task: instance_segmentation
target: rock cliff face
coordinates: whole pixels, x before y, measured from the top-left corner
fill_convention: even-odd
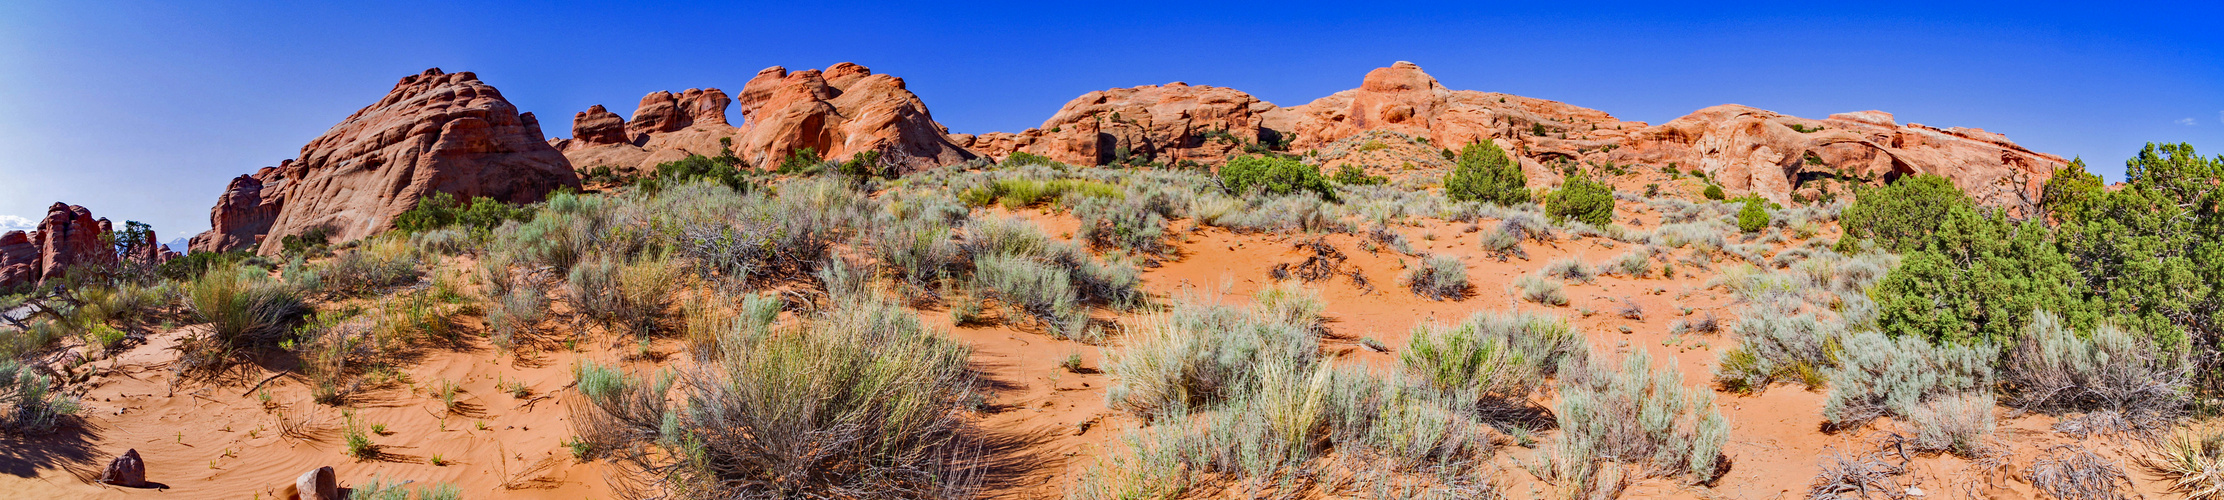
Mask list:
[[[1733,193],[1756,193],[1776,201],[1789,201],[1795,193],[1815,194],[1814,181],[1828,179],[1875,183],[1914,173],[1940,174],[1988,205],[2027,208],[2046,178],[2067,161],[2058,156],[2034,152],[1984,130],[1897,124],[1890,114],[1876,111],[1837,114],[1821,121],[1734,105],[1715,106],[1658,126],[1616,118],[1604,112],[1553,101],[1497,93],[1448,89],[1410,62],[1369,71],[1358,88],[1336,93],[1299,106],[1280,107],[1233,89],[1177,83],[1091,92],[1071,101],[1036,130],[952,136],[977,153],[998,159],[1020,151],[1078,164],[1106,164],[1128,155],[1169,163],[1182,160],[1216,163],[1249,145],[1284,143],[1283,150],[1296,153],[1346,147],[1339,141],[1386,132],[1427,139],[1429,144],[1452,149],[1487,137],[1516,155],[1534,183],[1557,184],[1564,166],[1607,162],[1649,170],[1667,166],[1706,172]]]
[[[761,70],[733,99],[719,89],[690,89],[677,94],[660,91],[644,97],[631,120],[625,122],[622,136],[611,130],[618,117],[598,105],[575,116],[572,138],[550,141],[579,168],[606,166],[622,169],[644,169],[693,154],[715,156],[726,146],[719,139],[728,140],[735,155],[758,167],[769,167],[806,146],[827,159],[843,159],[862,151],[875,150],[902,161],[906,171],[960,162],[975,155],[951,141],[946,129],[933,121],[923,101],[906,89],[901,78],[873,74],[863,66],[842,62],[826,69],[790,72],[780,66]],[[727,120],[730,105],[742,118],[738,127]]]
[[[264,254],[276,253],[284,236],[300,234],[319,227],[331,229],[331,243],[358,239],[392,227],[393,218],[434,192],[447,192],[463,198],[486,197],[513,203],[537,202],[554,188],[579,185],[567,159],[548,144],[533,114],[521,113],[496,90],[469,72],[445,73],[436,68],[401,79],[385,98],[354,113],[306,146],[298,157],[273,170],[235,179],[212,211],[212,231],[195,237],[196,250],[251,248]]]
[[[57,203],[51,205],[35,230],[0,233],[0,290],[62,277],[72,265],[114,262],[119,256],[106,235],[113,233],[113,226],[107,218],[95,218],[86,207]],[[158,245],[153,231],[147,231],[133,253],[119,257],[149,264],[155,264],[177,255]]]

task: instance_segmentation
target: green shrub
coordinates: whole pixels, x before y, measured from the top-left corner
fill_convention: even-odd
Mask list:
[[[960,199],[973,206],[986,206],[992,203],[999,203],[1009,210],[1041,205],[1067,198],[1069,194],[1092,198],[1119,198],[1124,194],[1115,186],[1094,180],[1066,179],[1043,180],[1027,179],[998,179],[988,186],[961,192]]]
[[[1747,199],[1737,214],[1737,223],[1740,230],[1747,233],[1754,233],[1767,228],[1771,221],[1771,216],[1762,199],[1756,196]]]
[[[1341,165],[1332,179],[1336,184],[1357,186],[1364,185],[1381,185],[1387,183],[1388,179],[1386,176],[1368,175],[1364,169],[1350,165]]]
[[[1709,200],[1723,200],[1727,198],[1726,194],[1722,188],[1718,185],[1708,184],[1702,193],[1703,197]]]
[[[1794,315],[1779,306],[1755,305],[1739,312],[1739,321],[1733,329],[1738,339],[1737,347],[1722,353],[1714,377],[1717,386],[1732,392],[1757,393],[1778,382],[1793,381],[1805,384],[1810,389],[1821,388],[1840,353],[1847,332],[1843,322],[1818,319],[1812,312]]]
[[[1959,210],[1974,210],[1974,203],[1947,179],[1930,173],[1901,178],[1885,186],[1861,190],[1856,193],[1856,201],[1842,213],[1840,221],[1845,233],[1842,241],[1848,242],[1872,238],[1880,248],[1902,253],[1922,247],[1953,213]]]
[[[1013,153],[1002,162],[1005,166],[1044,165],[1058,165],[1059,163],[1045,156],[1037,155],[1022,151],[1013,152]]]
[[[2098,176],[2088,172],[2082,159],[2075,159],[2063,168],[2057,169],[2043,186],[2039,208],[2052,216],[2058,221],[2072,221],[2084,219],[2093,212],[2101,197],[2106,196],[2103,180]]]
[[[1455,201],[1478,201],[1508,206],[1528,202],[1529,194],[1526,176],[1520,165],[1488,138],[1478,143],[1471,143],[1462,148],[1456,167],[1443,180],[1445,195]]]
[[[1937,220],[1922,222],[1929,227],[1923,241],[1880,281],[1871,293],[1879,308],[1878,326],[1887,334],[1927,339],[1933,342],[2015,344],[2015,334],[2029,323],[2034,309],[2054,311],[2076,328],[2090,328],[2097,320],[2093,303],[2080,291],[2079,265],[2059,252],[2047,227],[2037,221],[2012,222],[2001,216],[1980,214],[1968,206],[1956,206]]]
[[[795,150],[783,157],[776,171],[783,174],[803,173],[817,167],[825,161],[813,147],[803,147]]]
[[[535,213],[531,208],[510,205],[489,197],[472,197],[467,203],[457,200],[454,195],[446,192],[436,192],[419,199],[415,207],[396,216],[394,221],[396,228],[404,232],[415,233],[457,225],[480,231],[490,230],[508,220],[530,221]]]
[[[1305,164],[1296,159],[1279,156],[1236,156],[1220,168],[1219,177],[1221,183],[1228,193],[1240,196],[1261,193],[1268,195],[1282,195],[1301,192],[1311,192],[1327,200],[1336,200],[1335,190],[1321,174],[1318,167]]]
[[[743,160],[732,155],[731,149],[726,149],[722,155],[714,157],[692,154],[682,159],[657,164],[650,175],[634,179],[632,183],[635,187],[652,192],[673,186],[696,182],[707,182],[723,185],[737,192],[749,192],[757,188],[749,174],[755,170]],[[721,139],[730,143],[730,138]]]
[[[51,431],[65,418],[76,414],[82,407],[77,397],[53,390],[51,378],[33,372],[32,368],[12,359],[0,359],[0,431],[22,435],[36,435]]]
[[[1546,202],[1546,211],[1555,221],[1577,220],[1596,226],[1604,226],[1612,223],[1615,199],[1611,188],[1584,176],[1569,177],[1561,188],[1548,195]]]
[[[2097,313],[2107,316],[2127,330],[2152,338],[2168,349],[2190,339],[2197,352],[2211,353],[2224,343],[2224,186],[2224,157],[2203,158],[2187,144],[2149,145],[2127,163],[2124,188],[2101,191],[2080,203],[2084,207],[2070,210],[2058,229],[2061,252],[2083,280],[2075,285],[2087,293]],[[2213,367],[2220,364],[2216,354],[2203,354],[2198,362],[2206,368],[2197,371],[2203,391],[2215,391],[2224,386],[2224,371]],[[2097,324],[2073,311],[2048,306],[2080,331]]]

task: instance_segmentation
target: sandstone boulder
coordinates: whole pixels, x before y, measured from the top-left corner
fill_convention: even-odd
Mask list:
[[[36,282],[40,251],[39,247],[24,230],[0,233],[0,289],[11,289]]]
[[[323,466],[300,475],[292,486],[293,492],[292,497],[301,500],[340,500],[339,490],[334,469],[329,466]]]
[[[128,449],[125,453],[113,459],[106,467],[99,481],[105,484],[136,488],[147,486],[145,465],[135,449]]]
[[[354,113],[305,146],[298,158],[281,164],[273,178],[235,179],[212,212],[212,230],[195,238],[196,249],[254,248],[265,255],[279,251],[282,238],[322,227],[330,229],[332,244],[353,240],[391,228],[395,217],[432,193],[445,192],[464,198],[486,197],[510,203],[535,202],[559,187],[578,187],[578,180],[566,158],[548,143],[532,113],[521,113],[496,90],[469,72],[445,73],[436,68],[401,79],[383,99]],[[259,218],[266,205],[276,206],[266,227]]]
[[[603,117],[595,113],[599,106],[575,118],[573,138],[551,141],[579,168],[602,166],[624,169],[645,169],[690,155],[714,156],[730,146],[734,154],[758,168],[772,166],[805,147],[827,159],[843,159],[870,149],[900,163],[905,171],[965,161],[975,155],[952,140],[945,128],[933,121],[923,101],[907,90],[899,77],[872,74],[867,67],[842,62],[826,69],[791,72],[778,66],[761,71],[732,98],[719,89],[691,89],[675,94],[662,91],[645,95],[631,120],[625,122],[626,141],[612,141],[605,127],[614,116]],[[741,117],[738,126],[728,121],[729,106]]]

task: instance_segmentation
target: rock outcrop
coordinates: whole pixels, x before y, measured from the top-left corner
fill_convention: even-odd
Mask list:
[[[211,211],[211,229],[192,238],[188,245],[191,252],[223,252],[255,248],[277,218],[279,208],[283,205],[285,179],[280,174],[293,160],[286,160],[278,167],[265,167],[253,174],[239,176],[232,180]]]
[[[535,202],[557,188],[579,186],[568,159],[549,145],[532,113],[521,113],[496,90],[469,72],[445,73],[436,68],[401,79],[383,99],[354,113],[303,148],[299,157],[270,171],[234,179],[212,212],[212,230],[193,239],[196,250],[251,248],[265,254],[278,252],[283,237],[328,228],[332,244],[353,240],[391,228],[395,217],[432,193],[445,192],[464,198],[486,197],[512,203]]]
[[[644,96],[632,119],[625,122],[623,137],[611,131],[616,116],[598,105],[575,116],[573,138],[550,141],[579,168],[606,166],[621,169],[643,169],[691,155],[716,156],[726,148],[754,166],[770,167],[805,147],[827,159],[843,159],[864,151],[880,151],[906,171],[960,162],[975,156],[952,140],[945,128],[933,121],[923,101],[907,90],[899,77],[874,74],[860,64],[840,63],[826,69],[790,72],[781,66],[763,69],[732,98],[719,89],[690,89],[677,94],[661,91]],[[741,117],[738,127],[728,121],[729,106]]]
[[[152,231],[146,232],[137,246],[126,255],[119,255],[108,235],[115,231],[109,219],[94,217],[88,208],[57,202],[51,206],[34,231],[10,231],[0,235],[0,288],[11,288],[62,277],[72,265],[112,263],[119,257],[149,264],[157,264],[174,255],[158,244]]]
[[[1875,183],[1914,173],[1940,174],[1988,205],[2025,209],[2053,170],[2067,163],[2063,158],[2022,148],[1998,134],[1971,129],[1900,125],[1886,112],[1842,113],[1823,120],[1804,119],[1736,105],[1710,107],[1660,126],[1618,119],[1604,112],[1557,102],[1498,93],[1447,89],[1415,64],[1400,62],[1368,72],[1359,88],[1339,92],[1302,105],[1281,108],[1234,89],[1177,83],[1091,92],[1069,102],[1039,128],[1019,132],[953,136],[975,153],[995,158],[1025,152],[1077,164],[1105,164],[1133,157],[1169,163],[1183,160],[1216,163],[1245,148],[1273,147],[1314,157],[1342,158],[1346,140],[1390,133],[1447,149],[1490,138],[1517,157],[1534,183],[1557,184],[1564,166],[1608,163],[1647,170],[1673,165],[1681,171],[1700,170],[1735,193],[1755,193],[1776,201],[1790,201],[1795,193],[1815,194],[1814,180],[1840,180]]]
[[[107,465],[100,479],[100,483],[135,488],[147,487],[145,464],[135,449],[128,449],[125,453],[115,458]]]
[[[304,473],[289,487],[292,491],[286,495],[279,495],[299,500],[341,500],[335,472],[331,466],[323,466]]]

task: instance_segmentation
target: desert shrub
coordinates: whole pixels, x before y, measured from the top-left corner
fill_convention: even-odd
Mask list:
[[[1860,332],[1845,337],[1836,367],[1828,372],[1831,388],[1823,413],[1830,425],[1845,428],[1856,427],[1874,418],[1885,416],[1912,417],[1920,407],[1943,398],[1972,393],[1989,393],[1995,375],[1991,365],[1997,357],[1997,348],[1990,345],[1969,346],[1948,344],[1934,346],[1919,338],[1905,337],[1894,339],[1876,332]]]
[[[1722,353],[1715,375],[1716,385],[1734,392],[1759,392],[1776,382],[1797,381],[1812,389],[1820,388],[1840,356],[1847,332],[1844,323],[1819,319],[1812,313],[1793,315],[1778,307],[1759,306],[1745,308],[1733,330],[1738,336],[1738,347]],[[1711,316],[1704,321],[1713,322]]]
[[[1480,230],[1479,239],[1479,247],[1488,254],[1503,262],[1513,257],[1527,258],[1520,246],[1521,237],[1514,233],[1506,230],[1501,225],[1491,225]]]
[[[675,300],[673,293],[686,273],[685,267],[676,262],[660,259],[623,262],[603,257],[595,257],[574,267],[569,274],[566,291],[577,311],[584,317],[593,319],[614,331],[645,337],[663,331],[663,322]]]
[[[746,287],[807,280],[840,241],[869,213],[873,202],[849,183],[831,176],[791,181],[780,186],[776,196],[751,193],[736,197],[722,187],[694,184],[667,191],[657,200],[669,220],[659,225],[676,229],[671,246],[678,256],[695,261],[703,273]]]
[[[1007,254],[988,254],[976,257],[973,263],[975,280],[981,289],[992,292],[1000,302],[1037,320],[1048,330],[1062,337],[1077,336],[1089,320],[1080,306],[1078,294],[1067,271],[1042,261],[1022,256]]]
[[[2039,208],[2060,221],[2084,220],[2093,213],[2101,198],[2106,196],[2103,179],[2089,172],[2081,159],[2073,159],[2070,163],[2055,171],[2043,186]]]
[[[485,308],[485,319],[493,344],[505,350],[512,348],[520,335],[530,335],[547,313],[546,299],[539,289],[520,287],[493,297]]]
[[[1464,399],[1480,402],[1494,401],[1502,405],[1525,405],[1529,396],[1541,389],[1547,377],[1555,375],[1565,367],[1581,367],[1588,354],[1582,335],[1562,318],[1526,312],[1506,313],[1485,311],[1476,313],[1457,325],[1424,324],[1415,327],[1410,342],[1399,358],[1402,370],[1430,387]]]
[[[307,269],[315,275],[305,280],[316,283],[315,289],[333,297],[358,297],[393,287],[414,283],[420,279],[422,262],[412,246],[406,241],[389,238],[380,238],[341,253],[322,265]]]
[[[186,302],[195,320],[209,324],[208,336],[222,348],[257,348],[275,345],[284,338],[295,321],[309,311],[300,291],[288,283],[269,278],[267,273],[257,267],[214,268],[186,286]]]
[[[1157,423],[1125,437],[1126,446],[1105,456],[1077,483],[1073,497],[1091,499],[1178,497],[1214,484],[1259,484],[1270,497],[1307,488],[1291,481],[1311,477],[1336,478],[1319,484],[1325,492],[1384,485],[1384,475],[1427,471],[1432,482],[1398,488],[1486,497],[1495,494],[1483,480],[1492,449],[1486,422],[1476,420],[1466,405],[1431,388],[1410,386],[1399,379],[1377,380],[1362,370],[1338,370],[1318,357],[1318,339],[1304,327],[1272,318],[1272,313],[1180,302],[1134,335],[1130,349],[1110,354],[1106,367],[1119,380],[1107,395],[1111,406],[1145,416]],[[1349,463],[1323,460],[1330,451],[1367,457],[1367,471],[1347,471]]]
[[[1634,278],[1649,278],[1655,270],[1652,265],[1651,250],[1647,249],[1639,249],[1625,253],[1618,257],[1611,263],[1604,266],[1601,272],[1608,273]]]
[[[2164,349],[2147,338],[2136,336],[2107,323],[2082,336],[2051,313],[2040,310],[2021,334],[2018,345],[2009,353],[2002,368],[2003,393],[2017,406],[2047,412],[2109,412],[2123,416],[2133,424],[2153,424],[2177,415],[2188,404],[2187,364],[2182,351]]]
[[[1973,202],[1947,179],[1935,175],[1924,174],[1901,178],[1885,186],[1862,190],[1856,194],[1856,201],[1840,217],[1846,240],[1874,239],[1880,248],[1902,253],[1922,246],[1948,219],[1947,215],[1957,210],[1971,209]]]
[[[1560,188],[1547,196],[1545,206],[1547,214],[1557,221],[1576,220],[1596,226],[1603,226],[1612,223],[1615,200],[1610,187],[1581,175],[1567,178]]]
[[[1718,185],[1712,184],[1708,184],[1702,192],[1702,196],[1706,199],[1711,200],[1723,200],[1727,198],[1726,194],[1722,188]]]
[[[1712,391],[1683,387],[1679,369],[1653,370],[1647,352],[1639,350],[1624,358],[1619,370],[1604,367],[1562,377],[1560,387],[1561,399],[1554,412],[1561,435],[1546,453],[1546,474],[1575,496],[1588,498],[1618,490],[1622,481],[1645,477],[1685,477],[1696,483],[1710,482],[1723,470],[1721,448],[1727,441],[1729,425],[1715,408]]]
[[[1406,272],[1404,280],[1409,288],[1418,295],[1431,300],[1455,300],[1464,299],[1471,291],[1472,285],[1468,282],[1464,264],[1454,257],[1435,254],[1424,259]]]
[[[1556,306],[1564,306],[1569,303],[1565,290],[1565,285],[1558,281],[1548,279],[1535,275],[1525,275],[1514,280],[1513,286],[1518,290],[1518,295],[1524,300],[1541,304]]]
[[[76,414],[82,408],[77,397],[53,390],[50,377],[34,373],[31,367],[10,359],[0,359],[0,431],[24,435],[36,435],[52,431],[63,419]]]
[[[1104,366],[1117,380],[1107,391],[1107,401],[1112,407],[1143,415],[1180,415],[1254,391],[1260,382],[1254,371],[1267,366],[1310,367],[1318,355],[1319,338],[1304,325],[1265,320],[1250,311],[1223,306],[1200,306],[1178,301],[1171,310],[1156,316],[1128,337],[1126,349],[1110,353]]]
[[[1737,214],[1737,224],[1740,230],[1747,233],[1757,232],[1767,227],[1771,221],[1771,216],[1763,200],[1757,196],[1745,200],[1742,207]]]
[[[968,348],[922,326],[912,312],[889,303],[853,298],[839,299],[835,308],[792,331],[725,338],[723,356],[705,369],[682,374],[689,383],[670,383],[671,377],[623,376],[613,383],[607,373],[581,377],[580,391],[589,401],[588,418],[575,419],[574,431],[613,439],[605,452],[631,473],[660,477],[666,493],[688,497],[804,497],[846,495],[865,497],[935,498],[967,496],[978,483],[967,480],[981,446],[968,439],[963,407],[975,397],[975,378],[967,368]]]
[[[1326,200],[1336,200],[1336,192],[1316,166],[1305,164],[1294,158],[1271,156],[1238,156],[1227,161],[1219,170],[1219,178],[1226,192],[1240,196],[1261,193],[1268,195],[1284,195],[1308,191]]]
[[[1478,143],[1471,143],[1463,147],[1454,169],[1443,180],[1445,196],[1455,201],[1478,201],[1509,206],[1529,202],[1529,194],[1526,176],[1521,167],[1491,140],[1486,139]]]
[[[1030,259],[1065,272],[1079,302],[1125,308],[1139,304],[1142,298],[1139,273],[1132,263],[1114,259],[1109,261],[1099,260],[1077,245],[1052,240],[1033,224],[1019,219],[996,217],[987,217],[968,224],[967,239],[962,249],[977,261],[985,256],[998,255]]]
[[[1995,418],[1993,411],[1995,396],[1990,392],[1966,392],[1941,396],[1927,400],[1915,407],[1905,419],[1913,429],[1907,443],[1911,449],[1929,452],[1947,452],[1966,457],[1974,457],[1987,453],[1987,440],[1995,428]]]
[[[1254,295],[1254,312],[1266,321],[1301,326],[1313,331],[1322,331],[1320,314],[1326,307],[1319,291],[1294,282],[1286,282],[1273,287],[1260,288]]]
[[[874,228],[866,245],[879,265],[902,282],[908,290],[934,296],[936,286],[953,276],[953,272],[962,259],[961,250],[953,238],[952,226],[947,221],[931,217],[896,217],[891,220],[884,220]]]
[[[1080,221],[1075,237],[1099,249],[1115,248],[1141,254],[1154,255],[1169,251],[1164,228],[1165,220],[1174,213],[1173,200],[1164,192],[1155,192],[1116,199],[1091,197],[1083,199],[1073,206],[1073,212]]]
[[[1572,257],[1557,260],[1548,264],[1540,273],[1544,276],[1566,281],[1577,282],[1591,282],[1595,277],[1595,271],[1582,263],[1579,259]]]

